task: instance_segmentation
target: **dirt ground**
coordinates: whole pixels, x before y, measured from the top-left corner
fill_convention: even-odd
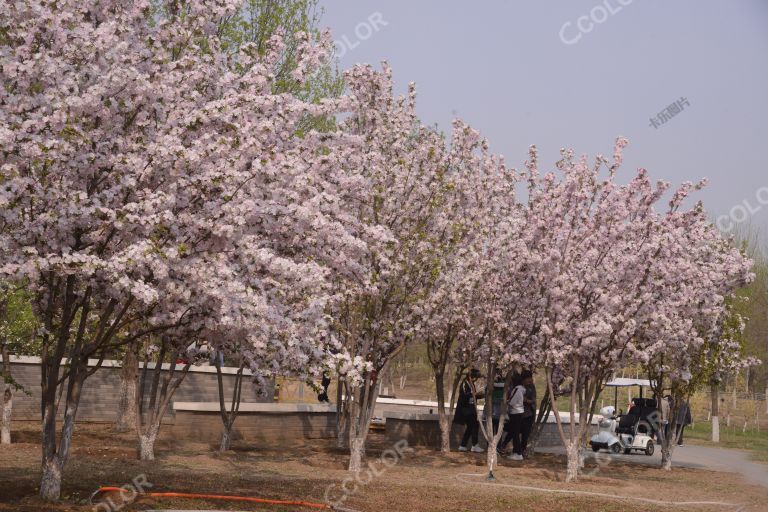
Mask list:
[[[654,467],[643,467],[607,460],[599,465],[587,465],[588,474],[575,484],[563,484],[563,458],[542,454],[524,462],[502,461],[493,483],[486,480],[485,454],[452,453],[447,455],[425,449],[403,452],[402,458],[396,457],[381,435],[373,433],[370,440],[368,460],[380,474],[369,479],[367,473],[360,478],[364,485],[348,480],[345,487],[356,491],[339,504],[348,510],[367,512],[396,510],[414,512],[439,511],[620,511],[625,512],[662,510],[761,510],[768,492],[765,488],[747,485],[736,475],[711,471],[678,468],[668,473]],[[137,461],[132,434],[114,434],[108,426],[78,425],[73,445],[73,453],[65,472],[62,505],[45,505],[36,498],[40,456],[39,433],[31,428],[16,433],[13,446],[0,448],[0,511],[78,511],[95,510],[86,503],[89,495],[100,486],[121,486],[142,475],[153,485],[150,490],[234,495],[324,503],[327,496],[337,502],[346,477],[347,454],[325,439],[287,448],[235,444],[235,450],[225,454],[216,454],[214,446],[164,439],[158,445],[158,461],[148,462]],[[202,500],[142,497],[135,502],[113,510],[185,509],[307,511],[311,508]],[[642,498],[678,502],[721,502],[716,504],[675,505],[637,501]],[[604,493],[629,497],[621,500],[583,493]],[[551,490],[576,491],[583,494],[555,492]],[[114,495],[114,504],[122,504],[122,500]],[[388,465],[380,462],[383,453]]]

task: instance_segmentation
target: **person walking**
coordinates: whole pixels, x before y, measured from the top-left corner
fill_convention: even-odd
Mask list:
[[[480,371],[474,368],[469,373],[462,381],[460,385],[456,411],[454,418],[455,423],[466,426],[459,448],[460,452],[470,451],[476,453],[480,453],[485,452],[483,448],[479,446],[479,423],[477,417],[477,412],[476,399],[483,398],[484,394],[477,391],[475,381],[481,377]],[[470,449],[467,445],[471,439],[472,444]]]
[[[525,371],[522,376],[522,380],[521,384],[525,387],[524,402],[524,410],[522,418],[521,433],[521,440],[522,454],[525,459],[528,455],[527,452],[528,442],[534,425],[536,412],[537,394],[535,385],[533,381],[533,375],[531,371]]]
[[[318,401],[322,403],[330,403],[328,395],[328,388],[331,382],[331,380],[327,372],[323,372],[321,383],[322,391],[318,395]]]
[[[522,451],[522,432],[524,408],[524,400],[526,389],[522,384],[522,380],[519,377],[515,379],[515,385],[509,394],[508,401],[508,423],[507,434],[501,447],[502,453],[511,440],[512,444],[512,453],[508,456],[512,460],[523,460]]]
[[[677,418],[676,435],[677,446],[683,446],[683,438],[684,430],[686,426],[692,424],[692,417],[690,409],[689,401],[683,401],[678,410]]]

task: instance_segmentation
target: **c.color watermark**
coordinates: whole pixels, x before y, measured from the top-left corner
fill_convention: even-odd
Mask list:
[[[359,46],[361,42],[368,40],[375,33],[381,30],[381,27],[387,26],[388,22],[384,20],[381,12],[374,12],[364,21],[357,24],[354,29],[354,35],[355,37],[352,41],[348,35],[341,36],[341,39],[334,41],[337,51],[337,55],[340,59],[349,51]]]
[[[578,17],[575,21],[568,21],[563,24],[559,32],[560,40],[567,45],[573,45],[578,43],[584,35],[593,31],[597,25],[604,23],[611,17],[623,10],[623,8],[631,4],[635,0],[603,0],[603,2],[594,6],[587,14]]]
[[[147,479],[146,475],[142,474],[135,477],[131,482],[126,484],[119,488],[119,503],[112,496],[108,497],[103,501],[93,506],[92,512],[117,512],[133,502],[138,496],[145,493],[147,489],[153,486]],[[101,491],[97,491],[91,497],[92,500]]]
[[[744,222],[752,215],[760,211],[764,206],[768,205],[768,187],[764,187],[758,188],[755,194],[754,202],[747,199],[743,200],[741,204],[736,205],[731,208],[728,215],[721,215],[716,220],[716,226],[722,231],[727,233],[733,230],[736,224]]]
[[[332,484],[327,487],[324,496],[326,503],[334,507],[341,507],[348,498],[358,493],[361,487],[369,485],[375,477],[379,477],[389,469],[397,465],[402,459],[405,453],[414,451],[405,439],[401,439],[394,444],[392,448],[385,450],[379,458],[369,463],[367,469],[361,471],[344,479],[336,491],[337,484]]]

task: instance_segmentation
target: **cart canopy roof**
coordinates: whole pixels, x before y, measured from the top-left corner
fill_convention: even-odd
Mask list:
[[[641,386],[646,387],[650,387],[652,383],[650,380],[646,379],[624,378],[623,377],[619,378],[616,378],[606,384],[606,386],[615,387]]]

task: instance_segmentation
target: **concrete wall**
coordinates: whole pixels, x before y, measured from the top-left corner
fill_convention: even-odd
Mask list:
[[[119,361],[105,361],[102,367],[86,379],[77,415],[77,421],[86,422],[112,422],[116,419],[121,370]],[[15,394],[12,417],[13,421],[40,421],[41,417],[40,411],[41,395],[39,357],[11,357],[11,366],[13,378],[25,389]],[[196,402],[218,402],[218,391],[215,367],[192,367],[171,401]],[[268,403],[273,401],[271,389],[266,396],[259,396],[245,376],[242,391],[242,403]],[[230,399],[234,382],[236,369],[224,368],[223,380],[226,399]],[[154,365],[151,365],[147,373],[147,395],[150,388]],[[174,411],[170,407],[164,420],[168,423],[174,423]],[[164,365],[162,372],[166,373],[168,365]]]

